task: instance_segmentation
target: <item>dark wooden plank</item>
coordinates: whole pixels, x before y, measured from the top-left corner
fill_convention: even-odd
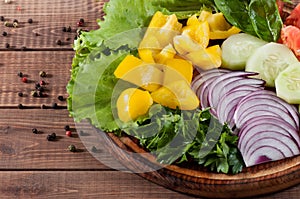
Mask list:
[[[121,198],[124,199],[143,198],[147,199],[168,198],[177,198],[186,199],[191,197],[171,191],[149,182],[133,174],[124,173],[116,171],[96,172],[63,172],[65,171],[51,172],[26,171],[24,172],[0,172],[0,192],[1,198],[48,198],[46,199],[55,198],[94,198],[117,199]]]
[[[73,169],[82,169],[86,170],[91,169],[101,170],[102,169],[110,169],[110,168],[102,164],[99,160],[94,158],[89,151],[91,150],[92,145],[85,146],[76,132],[76,127],[73,122],[73,119],[68,116],[67,110],[53,110],[49,109],[43,110],[38,109],[22,110],[0,109],[0,170],[27,169]],[[46,136],[54,132],[57,134],[58,138],[56,141],[52,142],[47,141]],[[64,128],[66,124],[71,126],[73,133],[73,137],[66,136]],[[73,153],[68,150],[68,146],[72,144],[79,148],[79,152]],[[38,134],[32,134],[32,128],[36,128],[42,133]],[[100,156],[105,152],[98,151]],[[90,137],[86,134],[87,139]],[[101,156],[102,158],[106,156]]]
[[[54,103],[64,106],[66,105],[66,101],[60,101],[56,98],[60,95],[67,99],[66,86],[70,77],[70,72],[72,60],[74,53],[73,51],[68,52],[62,51],[39,51],[35,52],[29,51],[31,52],[0,52],[0,77],[1,81],[0,88],[0,107],[15,107],[21,103],[27,106],[40,106],[41,104],[50,105]],[[31,96],[31,91],[35,90],[35,83],[41,80],[45,80],[46,84],[45,86],[47,97],[39,98],[35,98]],[[20,71],[28,78],[29,82],[24,84],[16,74]],[[40,71],[44,71],[48,74],[46,78],[42,78],[38,75]],[[23,92],[24,96],[19,98],[18,92]]]
[[[53,172],[49,171],[35,171],[3,172],[0,172],[0,190],[1,198],[48,198],[86,198],[125,199],[141,199],[139,198],[150,199],[167,198],[182,199],[195,198],[190,196],[171,191],[155,184],[149,182],[133,174],[125,173],[117,171],[103,171],[99,172],[91,171],[57,171]],[[256,199],[280,199],[284,198],[295,199],[299,198],[300,187],[293,187],[284,192],[273,194],[266,196],[256,197]]]
[[[100,19],[103,14],[102,10],[103,2],[93,0],[79,1],[67,0],[63,1],[59,0],[35,1],[28,0],[20,1],[14,1],[10,4],[5,4],[4,0],[0,2],[0,15],[5,17],[5,20],[11,22],[16,18],[19,22],[19,28],[5,27],[1,21],[0,32],[6,31],[9,35],[0,39],[0,50],[6,50],[5,43],[9,43],[11,47],[7,50],[19,50],[23,47],[30,49],[71,49],[76,31],[78,28],[77,23],[81,17],[85,20],[84,26],[79,28],[86,30],[91,30],[99,28],[96,19]],[[65,26],[72,28],[72,32],[63,32],[61,28]],[[57,45],[56,41],[61,40],[64,45]],[[29,18],[33,20],[32,24],[27,23]],[[22,10],[18,10],[19,7]],[[36,36],[37,33],[40,36]]]

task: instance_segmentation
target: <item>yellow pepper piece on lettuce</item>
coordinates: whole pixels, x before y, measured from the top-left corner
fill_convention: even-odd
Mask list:
[[[151,92],[156,90],[162,85],[163,81],[163,72],[157,67],[155,66],[158,64],[146,63],[141,60],[142,59],[137,58],[132,55],[127,55],[124,59],[118,66],[114,73],[115,76],[120,79],[127,81],[136,85],[142,88]]]
[[[226,20],[223,14],[224,13],[216,13],[212,14],[211,12],[206,11],[202,11],[199,17],[199,20],[202,21],[207,21],[209,25],[210,30],[210,34],[209,38],[212,39],[225,39],[229,37],[231,35],[239,33],[241,30],[236,27],[229,24]]]
[[[146,114],[153,103],[152,97],[148,91],[144,91],[136,88],[130,88],[125,90],[124,90],[118,98],[117,101],[117,108],[118,116],[121,121],[126,122],[134,120],[141,116],[145,115]]]
[[[182,28],[182,24],[178,22],[178,20],[175,14],[169,15],[165,15],[163,14],[159,11],[157,11],[152,18],[144,36],[139,46],[139,49],[149,49],[152,51],[156,50],[160,50],[162,49],[169,44],[173,44],[173,37],[179,34],[180,34]]]

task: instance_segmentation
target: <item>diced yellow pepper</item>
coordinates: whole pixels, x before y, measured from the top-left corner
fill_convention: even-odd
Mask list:
[[[143,61],[140,59],[132,55],[127,55],[118,66],[116,70],[115,69],[114,74],[117,78],[121,78],[131,70],[143,64]]]
[[[192,39],[188,36],[184,35],[177,35],[179,36],[175,36],[173,40],[174,42],[174,46],[177,52],[181,55],[185,55],[191,52],[200,50],[205,49],[202,47]]]
[[[193,74],[193,66],[191,62],[187,60],[181,59],[177,59],[173,58],[175,59],[170,59],[166,61],[165,65],[164,74],[164,78],[163,85],[167,85],[171,83],[172,82],[180,80],[184,80],[189,84],[191,83]]]
[[[176,35],[180,34],[182,26],[182,24],[178,22],[178,20],[175,14],[171,15],[164,15],[159,11],[155,13],[155,14],[152,18],[144,36],[144,37],[139,46],[139,49],[150,49],[151,51],[156,50],[160,50],[162,49],[169,44],[173,44],[173,37]]]
[[[151,93],[152,98],[155,102],[167,107],[174,109],[179,108],[182,110],[192,110],[196,109],[199,105],[199,99],[191,89],[188,83],[184,80],[180,80],[178,81],[174,81],[169,84],[162,87],[155,91],[155,92]]]
[[[225,39],[229,37],[231,35],[239,33],[241,30],[236,27],[230,25],[226,20],[223,14],[224,13],[216,13],[212,14],[211,12],[206,11],[202,11],[199,17],[199,21],[207,21],[209,25],[210,31],[209,39]]]
[[[202,47],[205,48],[208,46],[209,42],[209,37],[210,39],[209,33],[210,35],[210,30],[209,25],[207,21],[200,22],[196,17],[192,18],[191,19],[190,24],[192,24],[193,25],[188,25],[182,28],[182,35],[186,35],[188,36],[195,41]]]
[[[155,56],[154,58],[156,63],[163,64],[169,59],[175,58],[174,57],[176,54],[176,52],[172,45],[173,44],[170,44],[165,47],[165,48],[161,50],[161,52],[156,55]]]
[[[151,92],[156,90],[161,86],[163,82],[163,78],[164,74],[163,73],[157,66],[157,64],[148,64],[144,62],[140,59],[132,55],[127,55],[124,59],[119,65],[115,71],[114,74],[117,78],[130,82]]]
[[[209,47],[207,49],[197,50],[199,51],[194,51],[186,55],[186,58],[192,62],[193,64],[194,65],[201,69],[206,70],[207,70],[220,67],[221,65],[221,49],[219,45],[216,45]]]
[[[124,90],[118,98],[117,101],[117,108],[118,116],[121,121],[126,122],[137,119],[137,118],[146,114],[153,103],[152,97],[151,96],[149,92],[140,90],[141,89],[134,88],[131,88]]]

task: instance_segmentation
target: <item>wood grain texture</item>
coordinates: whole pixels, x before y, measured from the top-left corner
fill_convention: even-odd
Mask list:
[[[148,199],[168,198],[181,199],[187,199],[191,197],[174,192],[163,188],[157,185],[150,183],[139,177],[133,174],[124,173],[117,171],[105,171],[101,172],[87,171],[79,171],[75,172],[71,171],[44,172],[34,171],[23,171],[21,172],[0,172],[1,179],[0,184],[0,192],[1,198],[5,198],[9,199],[14,198],[34,198],[45,199],[43,198],[52,199],[60,198],[69,199],[73,198],[80,199],[91,199],[95,198],[112,199],[139,199],[143,198]]]
[[[100,19],[103,14],[102,10],[103,4],[102,2],[93,0],[88,0],[77,2],[70,0],[63,0],[65,1],[57,0],[52,1],[50,0],[42,1],[34,0],[14,1],[10,4],[5,4],[4,1],[0,1],[0,15],[5,17],[5,20],[11,22],[15,19],[19,22],[19,28],[5,27],[1,21],[0,30],[0,34],[4,31],[8,32],[8,36],[0,38],[0,50],[21,50],[22,47],[26,47],[27,50],[38,49],[44,50],[47,49],[71,49],[76,32],[78,28],[77,23],[81,17],[85,20],[84,26],[79,28],[86,30],[91,30],[99,28],[98,24],[96,23],[96,19]],[[63,32],[61,27],[69,27],[73,28],[71,32]],[[56,40],[61,40],[63,44],[61,45],[56,44]],[[11,44],[9,49],[4,48],[6,43]],[[27,23],[29,18],[33,20],[32,24]],[[18,10],[19,7],[22,10]]]
[[[61,95],[65,98],[67,98],[66,86],[69,80],[72,60],[74,53],[71,51],[28,51],[24,52],[0,52],[0,57],[2,58],[0,61],[0,107],[16,107],[20,103],[26,106],[33,106],[38,107],[43,104],[51,106],[52,102],[62,106],[66,106],[66,101],[60,101],[56,98]],[[35,83],[41,80],[46,81],[45,90],[46,97],[31,97],[31,91],[35,90]],[[22,72],[27,77],[29,81],[28,83],[23,83],[17,75],[18,72]],[[44,71],[48,74],[46,78],[42,78],[38,75],[40,71]],[[25,95],[22,97],[18,97],[18,92],[21,92]]]
[[[32,169],[56,169],[82,169],[86,170],[93,169],[99,170],[104,169],[110,169],[92,156],[82,143],[76,131],[73,119],[68,116],[67,110],[31,110],[22,110],[0,109],[0,170],[8,170],[19,169],[23,170]],[[54,132],[57,134],[58,138],[55,142],[50,142],[46,140],[47,135]],[[66,124],[71,126],[73,133],[73,137],[66,136],[64,128]],[[68,150],[68,146],[72,144],[79,148],[79,152],[73,153]],[[32,128],[36,128],[41,132],[38,134],[32,134]]]

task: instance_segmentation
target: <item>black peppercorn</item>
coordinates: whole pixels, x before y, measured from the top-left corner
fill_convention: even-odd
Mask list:
[[[9,48],[10,46],[9,42],[8,44],[7,42],[5,45],[5,48]]]
[[[18,74],[16,74],[20,77],[23,77],[23,73],[22,72],[18,72]]]
[[[5,20],[4,16],[0,16],[0,20],[3,21]]]
[[[69,145],[68,147],[69,151],[74,152],[76,152],[77,149],[76,149],[75,145]]]
[[[57,136],[56,137],[56,133],[52,133],[51,136],[54,137],[55,140]]]
[[[71,126],[67,125],[64,127],[65,131],[69,131],[70,129],[70,127]]]
[[[38,134],[38,130],[35,128],[33,128],[32,131],[34,134]]]
[[[47,140],[50,141],[54,141],[56,138],[56,134],[54,133],[47,135]]]
[[[46,107],[46,105],[42,104],[41,107],[41,109],[45,109]]]
[[[59,96],[57,97],[59,101],[63,101],[64,99],[64,97],[63,96]]]
[[[73,29],[69,26],[67,29],[67,32],[71,32],[72,30]]]
[[[34,22],[33,21],[30,17],[28,20],[28,24],[29,22],[30,24]]]
[[[7,32],[4,31],[2,34],[2,36],[7,36],[8,35]]]
[[[19,109],[23,109],[25,107],[21,104],[19,104],[18,107]]]
[[[19,20],[15,19],[14,18],[13,23],[18,23],[18,21]]]
[[[62,41],[61,40],[57,40],[56,43],[58,45],[62,45]]]
[[[18,95],[19,97],[23,97],[23,93],[21,92],[19,92]]]
[[[44,87],[41,87],[41,86],[37,88],[38,91],[43,92],[45,91]]]
[[[84,19],[82,17],[79,21],[79,22],[84,23]]]
[[[67,32],[67,28],[65,27],[63,27],[62,30],[63,32]]]

